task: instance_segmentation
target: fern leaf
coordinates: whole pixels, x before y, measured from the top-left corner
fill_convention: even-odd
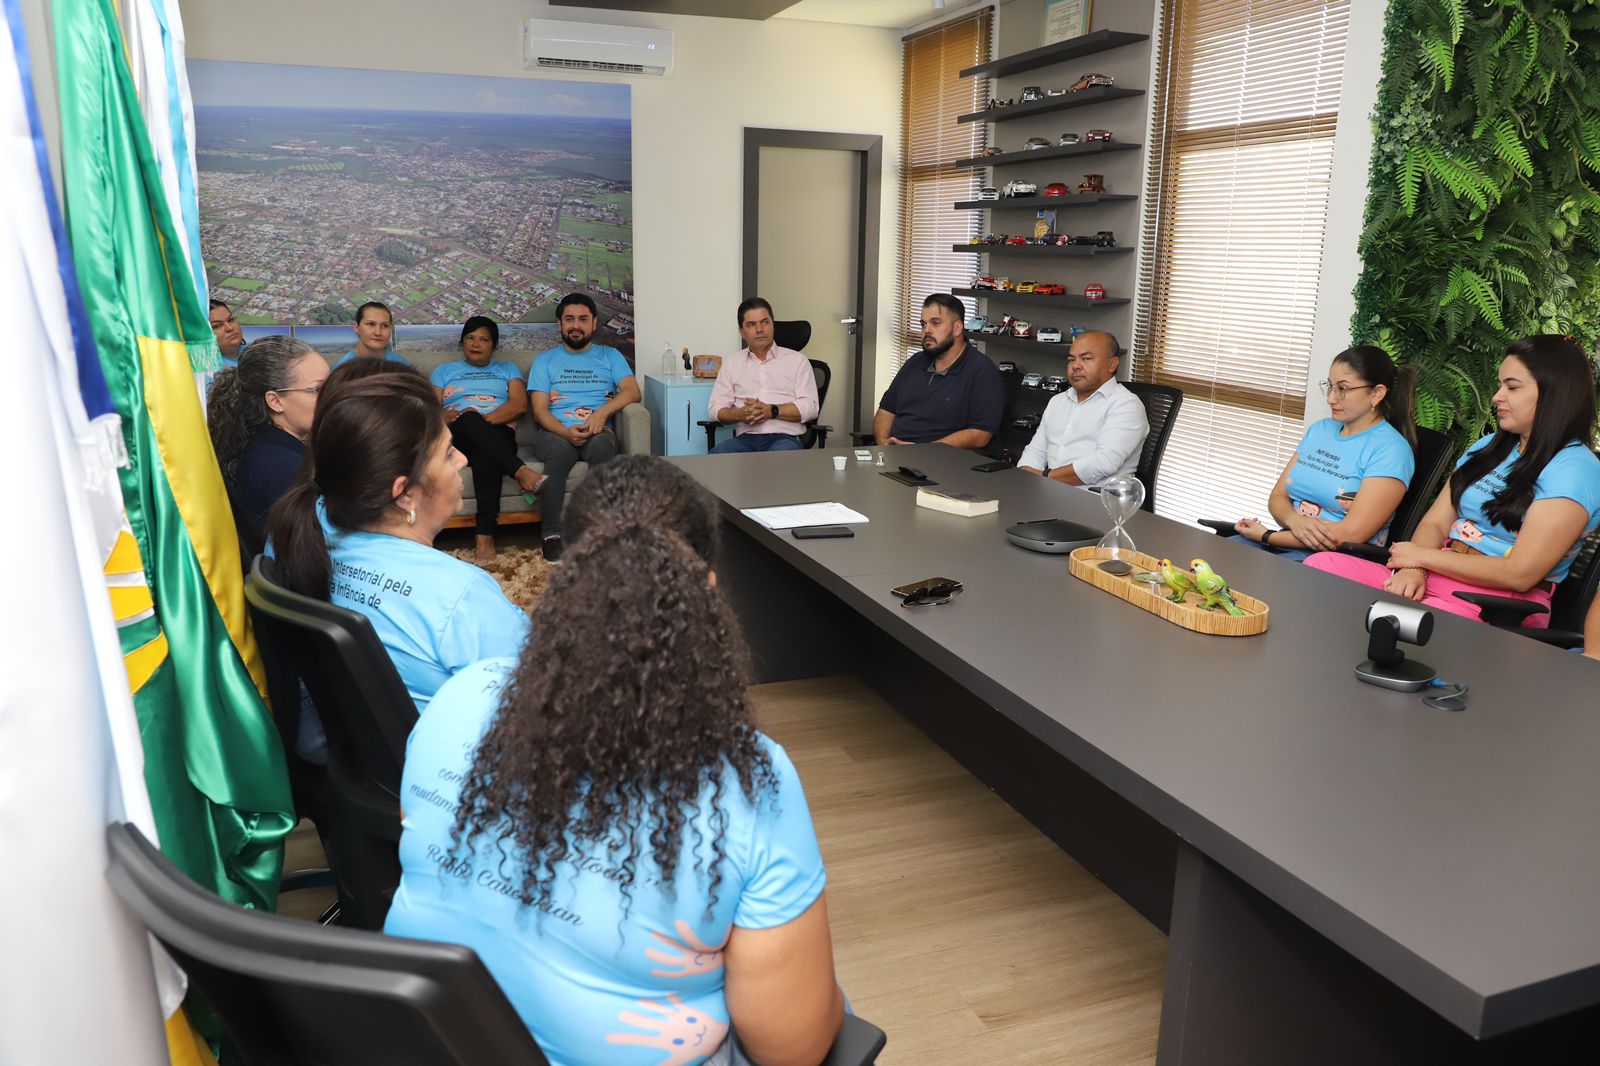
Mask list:
[[[1445,295],[1441,301],[1441,307],[1448,307],[1463,297],[1479,315],[1494,328],[1498,330],[1504,328],[1499,299],[1488,281],[1475,271],[1457,264],[1451,270]]]
[[[1465,19],[1465,0],[1444,0],[1447,16],[1450,24],[1452,45],[1459,43],[1463,35]]]
[[[1495,154],[1523,176],[1533,176],[1533,164],[1530,152],[1519,136],[1515,124],[1510,118],[1506,117],[1502,119],[1491,128],[1491,138]]]
[[[1420,154],[1416,148],[1409,148],[1399,167],[1397,175],[1400,187],[1404,214],[1409,217],[1415,215],[1420,186],[1425,166]]]
[[[1422,65],[1427,69],[1434,80],[1442,82],[1445,93],[1452,91],[1454,77],[1454,57],[1451,45],[1444,40],[1429,37],[1420,39]]]

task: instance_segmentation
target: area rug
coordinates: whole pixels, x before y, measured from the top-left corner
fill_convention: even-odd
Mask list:
[[[538,548],[511,547],[498,550],[496,559],[483,569],[497,580],[505,594],[514,604],[531,613],[542,594],[552,568],[543,558],[542,552]],[[471,564],[475,555],[472,548],[452,550],[448,553]]]

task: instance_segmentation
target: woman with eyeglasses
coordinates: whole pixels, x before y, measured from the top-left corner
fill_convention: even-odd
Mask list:
[[[1532,601],[1548,607],[1555,584],[1565,577],[1583,537],[1600,525],[1600,461],[1590,449],[1596,420],[1595,384],[1588,355],[1572,338],[1542,334],[1513,342],[1499,370],[1500,387],[1493,397],[1497,431],[1478,440],[1460,460],[1445,490],[1423,518],[1411,540],[1393,545],[1386,565],[1334,553],[1318,553],[1307,564],[1446,611],[1478,619],[1479,608],[1453,595],[1457,591],[1482,592]],[[1524,625],[1547,627],[1548,613],[1532,615]]]
[[[237,365],[223,369],[212,382],[207,405],[208,428],[224,479],[247,527],[257,541],[268,509],[288,490],[300,468],[317,405],[318,394],[330,371],[326,359],[310,345],[287,336],[267,336],[243,349]]]
[[[366,614],[420,712],[449,677],[480,659],[517,654],[528,631],[528,616],[508,600],[496,581],[483,570],[433,547],[434,538],[461,506],[463,457],[453,448],[444,413],[429,382],[417,371],[369,372],[353,380],[339,370],[324,393],[312,423],[306,459],[294,484],[270,511],[267,524],[281,580],[291,590]]]
[[[1276,530],[1254,517],[1237,521],[1235,539],[1271,548],[1290,559],[1303,560],[1313,552],[1336,549],[1341,542],[1381,542],[1413,476],[1415,462],[1411,404],[1412,389],[1409,371],[1398,369],[1386,352],[1376,346],[1356,346],[1339,353],[1330,367],[1329,379],[1320,383],[1330,408],[1330,416],[1310,426],[1270,495],[1268,509]]]

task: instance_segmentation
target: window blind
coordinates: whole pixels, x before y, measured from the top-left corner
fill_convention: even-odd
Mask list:
[[[953,210],[956,201],[977,200],[984,172],[982,168],[956,168],[955,161],[978,156],[987,142],[987,123],[957,124],[957,116],[981,110],[988,100],[989,78],[959,79],[959,71],[991,60],[992,14],[987,10],[903,40],[902,105],[901,231],[899,252],[896,368],[921,347],[921,304],[929,294],[967,285],[972,279],[972,257],[950,253],[951,244],[965,243],[982,229],[982,212]]]
[[[1305,391],[1319,278],[1350,0],[1186,0],[1166,5],[1151,134],[1134,339],[1135,377],[1183,388],[1186,398],[1163,461],[1159,513],[1186,520],[1265,515],[1267,496],[1303,433]]]

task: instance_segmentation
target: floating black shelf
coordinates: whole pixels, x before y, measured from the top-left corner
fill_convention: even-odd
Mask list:
[[[1109,298],[1090,300],[1080,295],[1069,294],[1055,295],[1022,294],[988,289],[952,288],[952,293],[959,296],[967,296],[1021,303],[1034,303],[1039,305],[1087,310],[1104,307],[1126,305],[1132,302],[1127,298]]]
[[[956,210],[975,210],[1001,208],[1023,208],[1080,207],[1103,203],[1135,201],[1138,197],[1131,194],[1070,194],[1065,196],[1029,196],[956,202],[952,207]]]
[[[1045,356],[1064,358],[1070,350],[1072,341],[1066,338],[1061,342],[1041,342],[1034,338],[1020,338],[1008,335],[973,333],[969,332],[967,336],[970,341],[983,345],[993,345],[999,350],[1010,352],[1032,352]],[[1119,349],[1118,356],[1126,355],[1125,349]],[[1054,324],[1046,322],[1041,325],[1048,327]]]
[[[1143,145],[1127,142],[1112,141],[1087,143],[1010,152],[987,157],[980,157],[958,160],[955,165],[959,167],[973,167],[992,166],[1074,157],[1085,157],[1117,152],[1139,150]]]
[[[1149,35],[1109,30],[1099,30],[1071,39],[999,59],[962,70],[958,76],[964,78],[982,75],[1002,77],[1148,40]]]
[[[1061,111],[1119,99],[1143,96],[1146,90],[1098,86],[1064,96],[1048,97],[1042,100],[1014,104],[1008,107],[991,109],[962,115],[957,118],[958,123],[968,123],[980,121],[1000,122],[1052,112]]]
[[[1132,251],[1131,247],[1122,246],[1112,247],[1061,245],[1007,245],[1001,244],[983,245],[959,244],[952,246],[952,251],[974,254],[993,254],[997,253],[1016,254],[1049,255],[1071,258],[1086,258],[1103,255],[1126,253]]]

